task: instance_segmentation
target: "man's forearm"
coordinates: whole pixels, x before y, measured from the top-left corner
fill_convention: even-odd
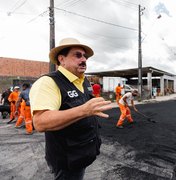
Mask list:
[[[77,110],[81,107],[77,107],[67,110],[48,110],[41,112],[39,111],[34,114],[33,119],[34,125],[37,131],[38,130],[39,132],[52,131],[59,130],[64,128],[85,117],[87,117],[86,116],[82,110]]]
[[[84,104],[70,109],[64,110],[50,110],[34,111],[33,114],[34,114],[33,119],[34,125],[36,129],[37,130],[41,132],[47,131],[50,130],[50,131],[55,130],[59,130],[64,128],[74,123],[83,118],[96,115],[102,117],[107,118],[110,116],[107,114],[102,112],[111,109],[112,109],[111,102],[112,101],[105,101],[104,98],[100,97],[98,98],[93,98]]]

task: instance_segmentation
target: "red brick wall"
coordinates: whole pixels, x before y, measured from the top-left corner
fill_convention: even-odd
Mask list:
[[[41,75],[49,72],[49,62],[34,61],[28,60],[19,59],[9,58],[0,57],[0,76],[12,76],[29,77],[37,77],[41,76]]]

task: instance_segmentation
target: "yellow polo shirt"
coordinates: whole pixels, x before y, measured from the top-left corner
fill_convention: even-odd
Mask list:
[[[60,108],[62,99],[61,96],[60,90],[52,78],[48,76],[44,76],[40,78],[32,85],[29,96],[30,97],[31,111],[33,115],[33,111],[38,110],[57,110]],[[69,81],[75,85],[81,92],[84,92],[83,85],[84,79],[84,75],[80,78],[79,78],[61,66],[59,66],[58,70],[65,76],[67,77]]]

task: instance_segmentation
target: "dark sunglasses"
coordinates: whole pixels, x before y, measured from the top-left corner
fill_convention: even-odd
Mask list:
[[[83,57],[86,59],[88,59],[88,55],[87,54],[83,54],[80,52],[76,52],[75,51],[74,56],[77,56],[75,57],[79,59]]]

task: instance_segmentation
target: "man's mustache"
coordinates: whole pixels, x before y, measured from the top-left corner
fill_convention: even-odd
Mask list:
[[[86,62],[82,62],[78,65],[81,66],[86,66]]]

